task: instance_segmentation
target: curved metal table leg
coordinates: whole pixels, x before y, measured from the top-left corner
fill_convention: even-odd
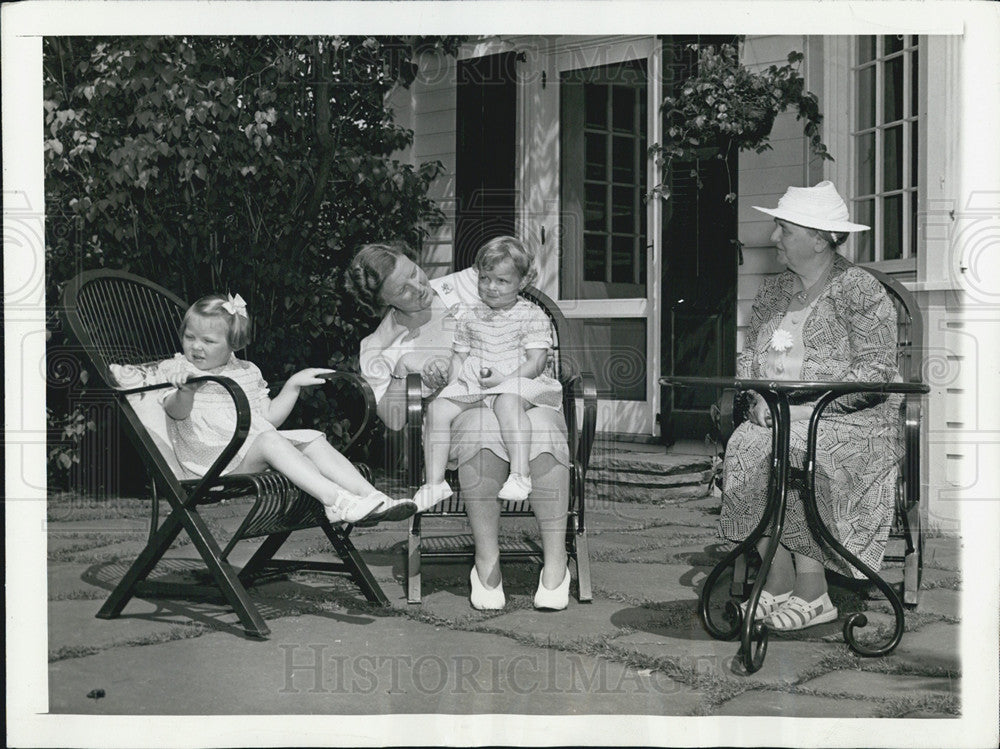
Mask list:
[[[756,620],[755,615],[765,580],[776,552],[783,527],[786,502],[790,424],[787,394],[768,391],[761,393],[770,410],[774,426],[772,430],[772,463],[768,481],[768,500],[760,521],[753,531],[716,565],[706,578],[699,601],[699,614],[703,625],[713,638],[728,640],[739,635],[740,645],[738,656],[747,672],[752,674],[761,668],[767,651],[768,629],[764,623]],[[736,623],[727,628],[719,627],[710,618],[710,597],[717,579],[740,555],[753,548],[766,531],[768,532],[768,542],[763,555],[761,567],[747,603],[746,615],[732,602],[727,603],[727,612]]]
[[[893,651],[900,643],[904,629],[903,605],[896,591],[878,574],[840,544],[827,527],[821,518],[816,501],[815,486],[815,461],[817,448],[819,419],[826,406],[840,395],[833,392],[826,392],[817,401],[810,419],[808,429],[806,459],[807,490],[803,494],[803,504],[810,530],[818,542],[826,544],[859,570],[884,593],[894,610],[895,624],[894,632],[888,642],[880,646],[870,647],[858,643],[854,634],[855,628],[868,626],[867,616],[860,612],[854,612],[845,619],[843,631],[845,641],[852,650],[860,655],[870,657],[883,656]]]

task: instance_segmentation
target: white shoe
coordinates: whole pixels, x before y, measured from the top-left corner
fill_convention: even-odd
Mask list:
[[[534,605],[535,609],[557,610],[567,609],[569,598],[570,574],[567,566],[562,582],[554,589],[547,589],[542,582],[542,575],[540,572],[538,587],[534,597]]]
[[[527,500],[532,490],[532,483],[529,476],[519,474],[511,473],[506,481],[499,491],[497,496],[501,499],[511,501],[522,501]]]
[[[446,480],[436,484],[425,484],[420,487],[415,494],[412,501],[415,503],[418,512],[426,511],[438,503],[452,496],[453,491]]]
[[[383,501],[381,497],[375,494],[364,498],[341,489],[333,505],[324,505],[325,514],[330,523],[357,523],[366,519],[370,516],[377,514],[383,507]]]
[[[364,499],[375,497],[381,500],[382,504],[381,509],[355,524],[364,527],[374,526],[383,521],[397,521],[407,519],[417,512],[417,505],[410,499],[394,499],[379,491],[375,491]]]
[[[774,595],[763,589],[758,601],[758,605],[755,611],[755,620],[759,621],[769,616],[780,608],[791,597],[791,591],[783,594]],[[744,601],[738,605],[743,613],[744,618],[746,617],[749,601]]]
[[[801,598],[793,595],[779,608],[764,621],[773,631],[795,631],[835,620],[838,616],[838,610],[832,603],[827,592],[812,602],[808,602]]]
[[[471,605],[478,610],[499,610],[505,607],[505,597],[501,581],[495,588],[488,588],[481,582],[475,564],[470,573],[470,583],[471,587],[470,598]]]

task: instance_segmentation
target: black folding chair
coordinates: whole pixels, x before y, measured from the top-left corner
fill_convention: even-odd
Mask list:
[[[269,628],[248,596],[247,586],[260,577],[289,569],[305,569],[349,574],[369,601],[384,605],[389,602],[350,539],[351,525],[333,526],[327,521],[320,502],[300,491],[279,473],[268,471],[262,473],[219,475],[249,435],[250,411],[246,394],[231,378],[209,375],[190,380],[217,382],[232,398],[237,414],[235,434],[205,475],[199,479],[184,479],[168,445],[143,421],[132,402],[142,394],[171,386],[161,383],[126,389],[120,386],[109,366],[113,364],[142,365],[170,358],[179,348],[178,330],[187,306],[177,296],[141,277],[117,271],[93,271],[80,274],[66,285],[62,297],[62,310],[68,334],[76,340],[99,383],[118,406],[119,414],[148,471],[152,490],[151,537],[97,615],[100,619],[117,617],[133,596],[172,598],[217,596],[220,592],[234,609],[247,633],[260,639],[269,636]],[[203,560],[214,585],[157,581],[146,579],[183,529]],[[341,562],[276,560],[272,558],[293,531],[321,527]],[[253,505],[225,548],[221,549],[198,510],[204,505],[235,498],[253,498]],[[338,372],[325,377],[356,388],[365,410],[349,443],[355,443],[370,426],[376,405],[369,386],[356,375]],[[264,540],[243,568],[237,571],[226,559],[240,540],[264,536]],[[172,511],[160,525],[157,521],[158,489],[162,491]]]
[[[585,477],[595,436],[597,404],[596,383],[592,373],[578,372],[568,359],[567,351],[560,347],[560,334],[568,335],[569,325],[551,298],[530,286],[521,295],[542,308],[553,324],[553,371],[563,387],[563,410],[567,421],[570,462],[569,490],[570,494],[566,536],[567,553],[576,563],[580,603],[593,601],[585,517]],[[460,495],[457,477],[449,474],[448,481],[456,491],[450,498],[411,518],[407,562],[407,595],[409,603],[421,603],[421,566],[425,559],[453,560],[473,558],[474,548],[468,535],[423,537],[424,527],[441,518],[465,516],[465,506]],[[422,432],[424,405],[419,374],[410,374],[407,379],[407,424],[405,428],[405,466],[407,481],[412,491],[421,485],[424,466]],[[528,559],[542,555],[540,547],[531,540],[501,540],[501,558]],[[532,516],[529,501],[505,501],[501,510],[502,517]],[[577,424],[577,402],[582,403],[582,423]]]

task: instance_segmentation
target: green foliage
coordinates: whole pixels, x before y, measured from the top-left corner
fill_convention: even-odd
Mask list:
[[[725,43],[719,47],[693,44],[689,46],[698,56],[696,73],[679,85],[676,96],[665,97],[661,109],[664,116],[664,140],[650,148],[664,174],[663,182],[652,190],[652,194],[669,197],[668,176],[672,164],[688,163],[709,156],[725,160],[733,148],[760,153],[771,148],[769,138],[776,116],[794,105],[797,119],[805,120],[804,133],[809,139],[813,154],[822,159],[833,160],[819,134],[822,118],[817,97],[805,89],[805,82],[798,69],[805,56],[796,50],[789,53],[786,65],[772,65],[760,72],[753,72],[741,64],[737,47]],[[731,202],[737,197],[731,191],[725,198]]]
[[[417,54],[456,53],[460,37],[47,37],[44,41],[47,302],[53,306],[64,282],[81,270],[103,267],[126,270],[149,277],[190,301],[210,291],[241,293],[255,322],[255,340],[244,354],[275,381],[305,366],[350,366],[360,339],[372,326],[344,291],[342,273],[355,249],[364,242],[401,238],[417,246],[444,216],[426,193],[442,167],[437,161],[413,167],[391,156],[412,143],[412,132],[396,125],[385,101],[397,86],[407,86],[415,79]],[[339,423],[320,397],[312,397],[314,424],[323,429]]]

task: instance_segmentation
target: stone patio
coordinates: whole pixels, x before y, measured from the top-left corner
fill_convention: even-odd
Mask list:
[[[720,498],[703,492],[710,464],[703,450],[665,456],[661,447],[618,445],[596,457],[587,512],[595,601],[582,605],[573,597],[567,612],[541,613],[532,608],[537,562],[508,562],[503,568],[508,604],[503,612],[477,613],[468,604],[468,564],[425,564],[422,605],[407,605],[404,592],[405,522],[355,530],[352,536],[392,604],[387,609],[368,605],[348,578],[299,572],[258,586],[251,592],[273,632],[269,641],[248,640],[222,602],[132,600],[118,620],[95,619],[100,603],[146,541],[147,501],[124,499],[101,503],[52,498],[48,522],[49,668],[50,712],[100,714],[296,714],[437,713],[719,715],[948,718],[960,715],[959,606],[962,585],[958,538],[927,537],[921,606],[907,613],[903,643],[888,658],[857,658],[842,641],[839,622],[771,640],[763,669],[744,675],[736,660],[737,643],[711,640],[698,621],[695,603],[705,576],[724,549],[714,532]],[[872,631],[891,621],[889,604],[835,585],[830,592],[842,612],[866,609]],[[325,540],[317,530],[294,534],[282,552],[284,558],[329,558]],[[244,508],[230,503],[203,512],[220,539],[233,529]],[[182,570],[198,561],[183,537],[169,555],[169,566]],[[435,524],[433,533],[469,533],[464,520]],[[532,521],[505,521],[504,533],[534,533]],[[234,552],[233,563],[245,562],[255,547],[246,541]],[[900,579],[899,568],[884,570],[889,581]]]

